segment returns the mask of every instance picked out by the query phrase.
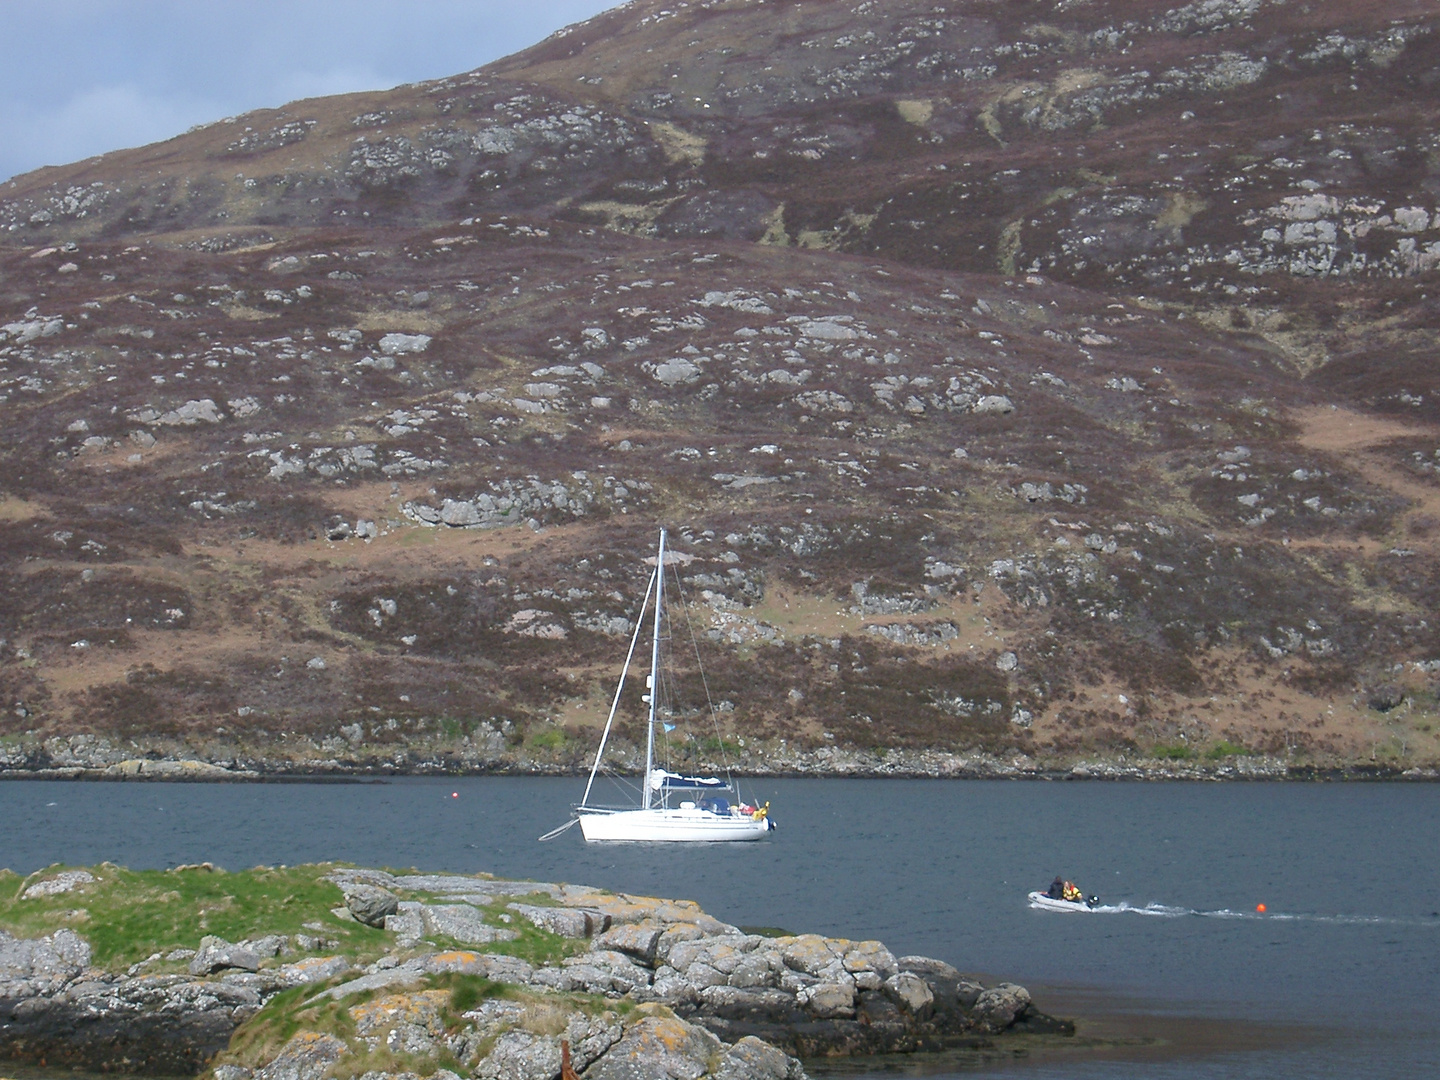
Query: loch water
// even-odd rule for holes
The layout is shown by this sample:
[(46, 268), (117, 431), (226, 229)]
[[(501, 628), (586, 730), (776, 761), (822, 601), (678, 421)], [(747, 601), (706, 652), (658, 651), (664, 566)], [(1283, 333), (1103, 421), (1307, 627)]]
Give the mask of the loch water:
[[(1233, 784), (765, 779), (746, 786), (746, 796), (770, 801), (778, 830), (761, 843), (726, 845), (585, 845), (576, 828), (545, 844), (536, 838), (565, 820), (584, 780), (512, 778), (401, 778), (383, 782), (209, 783), (99, 783), (27, 781), (0, 783), (0, 865), (25, 873), (56, 862), (153, 868), (207, 860), (229, 868), (325, 860), (582, 882), (616, 890), (695, 899), (710, 913), (733, 923), (883, 940), (896, 952), (937, 956), (966, 971), (1025, 983), (1045, 1011), (1082, 1017), (1082, 1030), (1141, 1032), (1163, 1045), (899, 1064), (888, 1075), (1126, 1078), (1440, 1077), (1440, 784)], [(1054, 913), (1030, 909), (1025, 892), (1044, 887), (1057, 872), (1070, 877), (1105, 903), (1097, 912)], [(869, 1064), (847, 1076), (882, 1075)]]

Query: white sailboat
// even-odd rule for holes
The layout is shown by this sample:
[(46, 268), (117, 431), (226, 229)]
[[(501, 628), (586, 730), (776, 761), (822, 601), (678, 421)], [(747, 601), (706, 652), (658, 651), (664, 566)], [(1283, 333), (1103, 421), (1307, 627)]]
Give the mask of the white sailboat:
[[(768, 815), (768, 803), (761, 808), (733, 804), (727, 796), (735, 790), (728, 778), (679, 775), (656, 765), (656, 751), (657, 707), (661, 686), (660, 663), (665, 590), (666, 532), (661, 529), (655, 570), (646, 594), (582, 801), (575, 811), (586, 841), (617, 841), (702, 842), (758, 840), (775, 828)], [(655, 599), (650, 668), (644, 699), (648, 706), (645, 770), (638, 807), (607, 807), (591, 803), (591, 794), (599, 771), (652, 593)]]

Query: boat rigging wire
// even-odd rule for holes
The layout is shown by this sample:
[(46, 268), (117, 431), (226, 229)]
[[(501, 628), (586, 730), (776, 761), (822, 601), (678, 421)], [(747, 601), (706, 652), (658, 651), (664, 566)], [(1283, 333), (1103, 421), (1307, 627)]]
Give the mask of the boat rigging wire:
[(676, 588), (695, 657), (713, 726), (727, 781), (733, 786), (732, 768), (721, 731), (718, 718), (719, 712), (712, 699), (699, 648), (698, 639), (690, 618), (690, 609), (677, 568), (675, 575)]
[(644, 615), (652, 591), (655, 587), (661, 568), (657, 563), (656, 570), (651, 576), (636, 623), (629, 649), (603, 733), (594, 764), (591, 769), (581, 806), (587, 804), (620, 700), (626, 677), (640, 634), (644, 621)]

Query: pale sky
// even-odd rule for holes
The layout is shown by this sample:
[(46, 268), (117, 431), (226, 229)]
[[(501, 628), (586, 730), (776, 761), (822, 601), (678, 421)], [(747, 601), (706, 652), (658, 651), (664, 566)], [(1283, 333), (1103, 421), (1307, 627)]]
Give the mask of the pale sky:
[(616, 5), (616, 0), (121, 0), (0, 0), (0, 180), (47, 164), (63, 164), (103, 152), (169, 138), (194, 125), (304, 97), (392, 86), (466, 71), (535, 43), (558, 29)]

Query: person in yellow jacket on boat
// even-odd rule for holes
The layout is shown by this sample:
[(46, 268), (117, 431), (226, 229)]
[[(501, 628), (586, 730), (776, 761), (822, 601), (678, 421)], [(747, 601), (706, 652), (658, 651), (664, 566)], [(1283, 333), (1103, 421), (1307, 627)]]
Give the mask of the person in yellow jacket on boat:
[(1073, 902), (1085, 902), (1085, 897), (1081, 890), (1072, 882), (1057, 875), (1047, 891), (1047, 895), (1052, 899), (1063, 900)]

